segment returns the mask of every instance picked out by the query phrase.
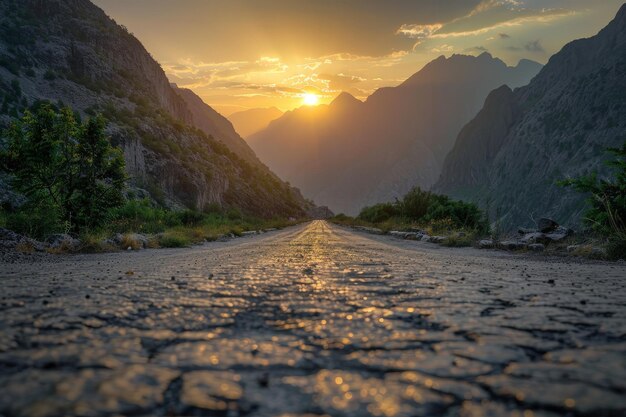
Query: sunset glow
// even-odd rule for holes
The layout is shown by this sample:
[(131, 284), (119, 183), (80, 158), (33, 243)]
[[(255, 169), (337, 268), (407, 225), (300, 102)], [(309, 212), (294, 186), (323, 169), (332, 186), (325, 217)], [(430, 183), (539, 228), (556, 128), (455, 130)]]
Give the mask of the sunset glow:
[[(476, 55), (487, 52), (513, 66), (522, 58), (545, 64), (549, 57), (573, 39), (592, 36), (610, 20), (624, 0), (562, 0), (526, 1), (467, 0), (443, 2), (416, 0), (399, 0), (392, 3), (372, 0), (324, 1), (289, 0), (248, 1), (244, 0), (215, 1), (193, 0), (168, 1), (162, 0), (93, 0), (108, 14), (132, 31), (162, 65), (170, 81), (182, 87), (191, 89), (218, 111), (226, 115), (247, 109), (273, 107), (286, 111), (305, 105), (328, 104), (344, 90), (363, 101), (378, 88), (398, 85), (438, 56), (458, 54)], [(313, 91), (318, 95), (318, 103), (303, 102), (304, 95)]]
[(319, 104), (319, 96), (313, 93), (305, 93), (303, 96), (302, 103), (305, 105), (310, 106), (314, 106), (318, 104)]

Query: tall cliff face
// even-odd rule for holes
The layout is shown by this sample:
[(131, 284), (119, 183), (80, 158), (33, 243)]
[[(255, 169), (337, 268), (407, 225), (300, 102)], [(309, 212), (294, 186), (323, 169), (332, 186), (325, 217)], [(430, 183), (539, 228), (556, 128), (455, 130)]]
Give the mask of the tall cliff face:
[(256, 159), (253, 153), (232, 130), (232, 126), (207, 106), (203, 107), (189, 94), (172, 88), (160, 66), (134, 37), (88, 0), (3, 0), (0, 4), (0, 123), (4, 126), (29, 106), (40, 100), (71, 106), (84, 117), (101, 112), (109, 121), (109, 130), (114, 142), (124, 150), (128, 170), (134, 185), (147, 189), (153, 196), (170, 206), (203, 209), (215, 204), (228, 208), (238, 208), (252, 214), (267, 216), (301, 215), (307, 204), (297, 191), (281, 181)]
[(363, 206), (399, 198), (416, 185), (429, 189), (436, 181), (446, 154), (450, 151), (460, 128), (479, 111), (489, 91), (504, 84), (518, 86), (527, 83), (542, 67), (538, 64), (525, 61), (514, 67), (510, 67), (487, 53), (477, 57), (458, 55), (437, 58), (398, 87), (378, 89), (364, 103), (345, 93), (341, 95), (330, 105), (317, 108), (303, 108), (287, 113), (263, 130), (247, 139), (261, 160), (282, 177), (301, 189), (306, 195), (338, 212), (356, 214)]
[(550, 59), (542, 71), (526, 86), (517, 90), (505, 99), (488, 101), (479, 115), (461, 131), (454, 148), (446, 160), (441, 177), (435, 189), (455, 197), (464, 197), (480, 203), (490, 200), (490, 205), (500, 210), (507, 225), (531, 225), (534, 218), (544, 215), (552, 216), (564, 223), (578, 224), (584, 209), (584, 196), (556, 185), (556, 181), (569, 177), (575, 177), (597, 170), (603, 175), (607, 172), (604, 166), (605, 148), (621, 146), (626, 139), (626, 4), (610, 24), (594, 37), (571, 42)]

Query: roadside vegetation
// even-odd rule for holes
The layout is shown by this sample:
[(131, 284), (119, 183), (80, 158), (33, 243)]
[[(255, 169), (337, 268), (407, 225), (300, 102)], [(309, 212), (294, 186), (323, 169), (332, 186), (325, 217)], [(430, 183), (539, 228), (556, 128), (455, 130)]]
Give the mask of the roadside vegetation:
[(564, 186), (572, 187), (578, 191), (589, 194), (588, 202), (590, 207), (585, 216), (585, 222), (596, 234), (605, 238), (607, 242), (607, 256), (611, 259), (626, 259), (626, 143), (620, 148), (611, 148), (607, 150), (615, 157), (606, 163), (614, 170), (614, 177), (609, 179), (600, 179), (596, 173), (578, 178), (565, 180), (559, 183)]
[(403, 198), (392, 203), (383, 203), (363, 208), (357, 217), (352, 217), (340, 214), (330, 219), (335, 223), (348, 226), (356, 226), (377, 228), (383, 232), (398, 231), (405, 231), (410, 232), (421, 231), (430, 236), (442, 235), (446, 238), (440, 243), (450, 246), (471, 246), (475, 240), (489, 231), (488, 222), (484, 214), (475, 204), (453, 200), (446, 196), (435, 194), (416, 187), (406, 194)]
[[(95, 116), (84, 122), (69, 108), (60, 109), (47, 102), (35, 106), (3, 133), (0, 142), (0, 171), (4, 172), (5, 187), (13, 192), (12, 198), (5, 198), (0, 209), (0, 226), (36, 240), (43, 240), (55, 235), (65, 235), (67, 240), (81, 244), (58, 244), (54, 251), (106, 251), (118, 249), (137, 249), (145, 247), (183, 247), (228, 235), (237, 236), (247, 231), (281, 228), (294, 222), (283, 219), (267, 220), (245, 215), (234, 209), (224, 210), (216, 206), (202, 212), (187, 210), (176, 211), (165, 209), (149, 199), (134, 199), (125, 192), (127, 181), (123, 156), (120, 150), (112, 146), (105, 132), (105, 123), (103, 117)], [(28, 245), (24, 243), (22, 250), (28, 251)]]

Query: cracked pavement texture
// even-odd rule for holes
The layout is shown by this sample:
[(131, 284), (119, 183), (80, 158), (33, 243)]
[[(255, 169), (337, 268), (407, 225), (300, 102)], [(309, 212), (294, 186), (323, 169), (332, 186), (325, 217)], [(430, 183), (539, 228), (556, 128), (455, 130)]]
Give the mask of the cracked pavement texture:
[(191, 248), (57, 257), (52, 261), (1, 265), (0, 336), (0, 416), (198, 415), (217, 416), (490, 416), (624, 416), (626, 412), (626, 272), (623, 265), (549, 260), (474, 249), (449, 249), (430, 244), (362, 234), (320, 220), (276, 232)]

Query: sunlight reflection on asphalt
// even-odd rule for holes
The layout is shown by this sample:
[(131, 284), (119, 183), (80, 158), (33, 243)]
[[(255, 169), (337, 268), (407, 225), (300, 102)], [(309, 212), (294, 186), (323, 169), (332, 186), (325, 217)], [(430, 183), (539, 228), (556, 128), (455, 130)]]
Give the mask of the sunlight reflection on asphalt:
[(1, 265), (3, 290), (0, 300), (0, 416), (125, 415), (186, 415), (479, 416), (618, 416), (626, 412), (626, 272), (617, 265), (545, 262), (470, 250), (457, 250), (360, 234), (318, 221), (266, 235), (182, 250), (156, 250), (131, 253), (74, 256), (47, 263)]

